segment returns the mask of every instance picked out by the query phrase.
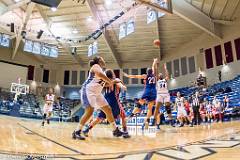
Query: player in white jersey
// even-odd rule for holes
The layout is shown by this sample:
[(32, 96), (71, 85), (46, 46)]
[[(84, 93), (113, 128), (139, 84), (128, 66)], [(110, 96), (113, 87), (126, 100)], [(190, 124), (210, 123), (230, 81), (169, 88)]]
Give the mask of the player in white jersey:
[[(166, 66), (166, 64), (164, 64), (165, 75), (166, 77), (164, 78), (162, 73), (159, 73), (157, 79), (157, 83), (156, 85), (157, 91), (156, 108), (154, 114), (154, 119), (157, 119), (158, 114), (159, 110), (159, 108), (163, 105), (165, 105), (165, 108), (168, 115), (169, 120), (172, 126), (174, 127), (174, 122), (172, 118), (171, 106), (170, 101), (170, 95), (168, 90), (168, 86), (167, 82), (169, 78), (169, 75)], [(157, 71), (154, 72), (157, 73)], [(154, 67), (157, 68), (159, 67)], [(158, 123), (157, 125), (159, 125)], [(158, 127), (159, 129), (159, 126)]]
[(112, 125), (113, 129), (113, 135), (117, 137), (122, 136), (123, 133), (120, 131), (116, 125), (115, 120), (113, 116), (111, 108), (102, 93), (104, 86), (106, 86), (113, 87), (111, 86), (115, 83), (121, 82), (117, 80), (111, 80), (107, 77), (103, 71), (103, 67), (105, 67), (105, 62), (103, 58), (98, 56), (91, 60), (90, 63), (90, 67), (89, 75), (88, 79), (84, 82), (80, 91), (82, 104), (85, 111), (84, 115), (81, 117), (80, 122), (76, 129), (72, 134), (72, 138), (75, 139), (85, 140), (85, 137), (81, 135), (81, 134), (83, 127), (86, 123), (91, 117), (94, 111), (94, 109), (99, 109), (103, 111), (106, 115), (108, 122)]
[(181, 97), (181, 96), (180, 92), (177, 92), (177, 96), (175, 100), (175, 107), (177, 110), (177, 118), (180, 123), (180, 126), (178, 127), (183, 127), (184, 125), (184, 121), (186, 120), (187, 116), (187, 115), (184, 105), (184, 97)]
[(211, 119), (213, 118), (212, 110), (212, 106), (211, 101), (208, 101), (206, 105), (206, 115), (208, 123), (211, 123)]
[(52, 114), (53, 106), (55, 99), (55, 95), (53, 94), (53, 90), (54, 89), (50, 88), (48, 93), (45, 97), (45, 103), (43, 109), (43, 117), (42, 126), (44, 126), (46, 119), (47, 121), (48, 125), (50, 123), (50, 119)]

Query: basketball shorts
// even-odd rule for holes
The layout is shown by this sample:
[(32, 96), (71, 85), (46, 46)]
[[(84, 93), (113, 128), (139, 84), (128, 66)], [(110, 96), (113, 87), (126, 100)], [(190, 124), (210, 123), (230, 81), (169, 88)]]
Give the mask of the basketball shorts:
[(146, 100), (148, 102), (155, 101), (156, 99), (156, 88), (151, 88), (153, 89), (145, 89), (145, 90), (141, 98), (142, 99)]
[(53, 105), (49, 105), (46, 103), (43, 108), (43, 113), (47, 113), (52, 112), (53, 108)]
[(157, 94), (157, 97), (156, 102), (159, 103), (159, 102), (165, 104), (163, 103), (170, 102), (170, 94), (168, 93), (164, 93), (166, 94)]
[[(106, 100), (109, 105), (111, 108), (114, 118), (117, 119), (119, 117), (120, 113), (120, 106), (118, 105), (121, 105), (120, 102), (119, 102), (113, 98), (109, 98), (111, 97), (107, 98), (106, 96)], [(103, 119), (107, 118), (106, 117), (105, 113), (103, 111), (99, 111), (98, 118)]]
[(92, 107), (96, 109), (100, 109), (101, 107), (109, 105), (108, 103), (101, 92), (97, 93), (93, 91), (95, 90), (90, 89), (89, 86), (85, 85), (87, 86), (83, 86), (81, 90), (80, 89), (81, 100), (83, 107), (83, 108)]
[(186, 117), (187, 115), (186, 110), (184, 109), (179, 109), (177, 112), (177, 117), (182, 117), (182, 116)]

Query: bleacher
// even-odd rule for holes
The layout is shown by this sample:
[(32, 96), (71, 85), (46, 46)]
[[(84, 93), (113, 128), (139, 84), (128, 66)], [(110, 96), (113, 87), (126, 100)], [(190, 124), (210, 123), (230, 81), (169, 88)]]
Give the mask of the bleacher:
[[(44, 103), (44, 97), (36, 97), (38, 96), (32, 94), (20, 95), (17, 102), (14, 102), (14, 95), (13, 93), (4, 91), (5, 92), (0, 92), (0, 113), (13, 116), (17, 116), (31, 118), (38, 118), (38, 119), (42, 118), (42, 114)], [(78, 105), (79, 105), (80, 101), (78, 100), (72, 100), (63, 98), (59, 98), (59, 104), (55, 103), (54, 102), (53, 110), (53, 114), (52, 119), (57, 120), (62, 120), (67, 121), (70, 119), (71, 115), (71, 110)]]
[[(203, 94), (204, 97), (211, 101), (216, 94), (218, 100), (222, 101), (225, 95), (227, 95), (230, 101), (229, 106), (225, 111), (225, 115), (235, 115), (240, 113), (240, 75), (231, 80), (220, 83), (215, 84), (209, 87)], [(26, 95), (21, 95), (17, 103), (20, 107), (19, 112), (20, 116), (24, 117), (35, 118), (42, 118), (42, 113), (44, 102), (44, 97), (37, 97), (31, 93)], [(72, 115), (71, 111), (73, 111), (74, 107), (79, 106), (80, 102), (79, 100), (74, 100), (62, 98), (59, 98), (59, 104), (54, 103), (53, 114), (53, 119), (57, 120), (61, 119), (65, 121), (69, 121)], [(134, 107), (136, 98), (140, 98), (143, 91), (143, 87), (129, 87), (126, 95), (125, 96), (125, 100), (124, 104), (126, 112), (130, 114)], [(0, 113), (5, 114), (10, 114), (12, 109), (14, 108), (15, 103), (13, 102), (14, 94), (7, 92), (0, 92)], [(184, 96), (186, 98), (190, 97), (198, 89), (193, 87), (186, 87), (182, 88), (176, 89), (170, 91), (171, 97), (171, 101), (174, 101), (177, 91), (181, 92)], [(231, 89), (227, 91), (226, 90), (229, 86)], [(142, 114), (146, 114), (145, 110)]]
[[(229, 104), (228, 108), (225, 109), (224, 114), (226, 116), (233, 116), (240, 115), (240, 75), (239, 75), (234, 78), (234, 79), (215, 84), (211, 86), (205, 91), (202, 93), (204, 98), (207, 98), (207, 100), (212, 101), (215, 95), (216, 97), (216, 98), (222, 102), (223, 102), (224, 96), (228, 96), (229, 100)], [(187, 89), (189, 88), (183, 88), (181, 89), (174, 90), (174, 92), (180, 91), (178, 92), (183, 93), (186, 98), (193, 94), (197, 89), (198, 88), (191, 89), (193, 88)], [(173, 95), (171, 98), (175, 98)]]
[(59, 105), (55, 103), (53, 107), (53, 116), (54, 118), (58, 118), (62, 119), (66, 121), (70, 119), (71, 115), (71, 110), (72, 112), (73, 108), (80, 104), (80, 100), (74, 100), (68, 99), (61, 97), (59, 99)]
[(4, 114), (8, 114), (13, 106), (14, 105), (13, 101), (14, 95), (12, 93), (3, 91), (1, 92), (0, 93), (0, 113)]
[[(225, 96), (227, 95), (229, 99), (229, 107), (225, 109), (225, 116), (240, 115), (240, 75), (234, 78), (234, 79), (227, 81), (219, 83), (217, 83), (211, 86), (205, 91), (200, 91), (203, 96), (203, 98), (207, 98), (210, 102), (212, 100), (215, 95), (216, 95), (217, 99), (218, 99), (222, 102)], [(124, 106), (127, 113), (131, 113), (132, 109), (126, 106), (134, 106), (133, 98), (140, 98), (143, 91), (143, 87), (129, 87), (127, 92), (128, 92), (126, 96), (126, 101)], [(192, 95), (199, 89), (196, 87), (182, 87), (184, 88), (173, 89), (175, 90), (170, 90), (171, 100), (173, 103), (176, 97), (176, 93), (179, 91), (187, 100)], [(176, 117), (176, 113), (177, 112), (173, 111), (173, 116)], [(162, 111), (164, 112), (164, 107)], [(145, 114), (145, 113), (146, 112), (142, 113)]]

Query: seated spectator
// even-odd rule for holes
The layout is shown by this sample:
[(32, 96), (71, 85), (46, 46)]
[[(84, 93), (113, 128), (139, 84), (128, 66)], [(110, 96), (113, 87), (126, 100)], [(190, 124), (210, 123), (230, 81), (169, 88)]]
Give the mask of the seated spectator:
[(206, 82), (206, 76), (205, 78), (202, 74), (198, 74), (200, 75), (196, 78), (196, 82), (197, 86), (202, 88), (206, 86), (207, 85)]
[(225, 91), (223, 92), (226, 93), (232, 92), (232, 91), (231, 87), (226, 87)]
[(218, 91), (218, 93), (223, 93), (224, 91), (224, 89), (223, 88), (219, 88)]

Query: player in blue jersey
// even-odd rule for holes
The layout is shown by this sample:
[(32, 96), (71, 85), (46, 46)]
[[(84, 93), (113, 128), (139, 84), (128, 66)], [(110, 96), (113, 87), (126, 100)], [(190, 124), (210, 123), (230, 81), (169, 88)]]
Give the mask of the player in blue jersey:
[(117, 137), (122, 136), (123, 133), (119, 130), (115, 122), (112, 112), (111, 108), (102, 93), (102, 91), (105, 85), (108, 85), (110, 88), (114, 83), (118, 83), (120, 81), (115, 80), (111, 80), (107, 77), (103, 71), (103, 67), (105, 67), (105, 62), (103, 58), (98, 56), (91, 60), (90, 63), (90, 67), (89, 76), (82, 86), (81, 91), (80, 89), (81, 95), (81, 101), (82, 105), (85, 110), (85, 114), (81, 117), (80, 122), (76, 129), (72, 134), (72, 138), (75, 139), (85, 140), (85, 137), (81, 135), (81, 133), (82, 129), (85, 124), (91, 117), (94, 111), (94, 109), (99, 109), (103, 111), (105, 113), (109, 123), (110, 123), (113, 129), (113, 136)]
[(134, 109), (132, 113), (129, 117), (131, 117), (135, 115), (141, 111), (141, 107), (144, 103), (148, 103), (148, 107), (147, 116), (142, 127), (143, 130), (145, 126), (146, 130), (147, 129), (150, 121), (150, 117), (152, 116), (152, 109), (156, 99), (156, 77), (154, 72), (156, 69), (158, 61), (157, 59), (154, 59), (152, 66), (152, 68), (148, 68), (147, 70), (147, 74), (139, 75), (129, 75), (125, 73), (124, 74), (125, 77), (132, 78), (143, 79), (145, 83), (144, 86), (144, 92), (140, 100), (139, 100), (137, 105)]
[[(121, 90), (125, 90), (127, 89), (119, 79), (118, 78), (119, 83), (117, 83), (112, 86), (106, 86), (104, 89), (104, 96), (107, 101), (111, 107), (114, 118), (117, 119), (121, 118), (122, 122), (123, 132), (123, 136), (124, 138), (128, 138), (130, 137), (127, 131), (126, 118), (125, 112), (123, 106), (120, 101), (119, 96)], [(83, 132), (85, 136), (88, 136), (88, 132), (96, 125), (102, 122), (102, 121), (106, 119), (106, 116), (104, 112), (100, 110), (99, 110), (97, 118), (87, 125)], [(113, 71), (109, 69), (105, 71), (106, 75), (109, 79), (114, 80), (116, 79), (116, 77)]]

